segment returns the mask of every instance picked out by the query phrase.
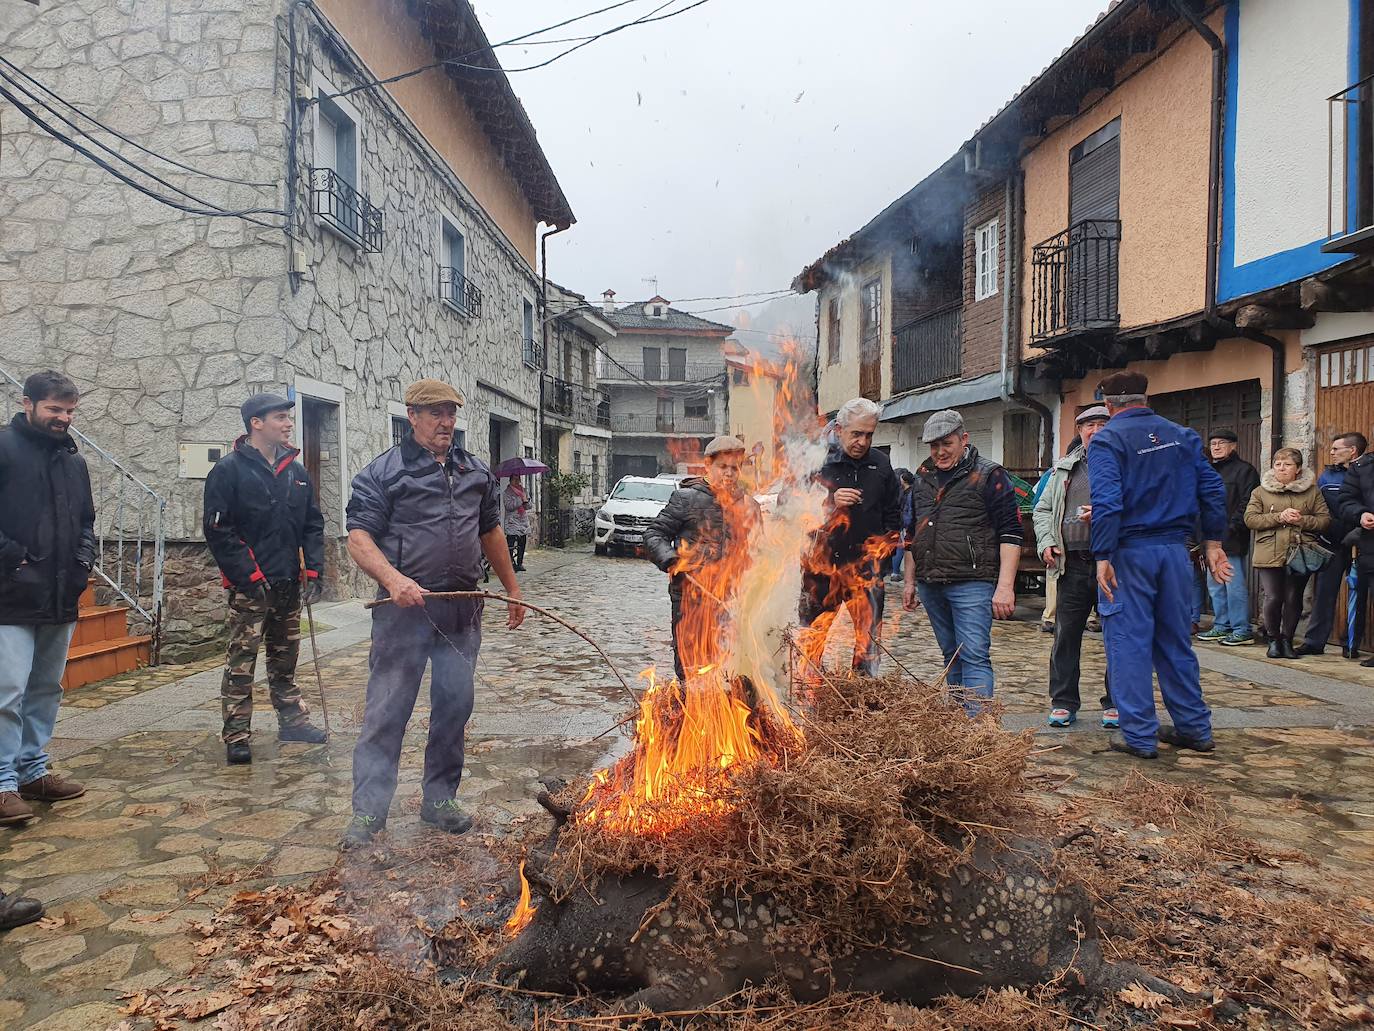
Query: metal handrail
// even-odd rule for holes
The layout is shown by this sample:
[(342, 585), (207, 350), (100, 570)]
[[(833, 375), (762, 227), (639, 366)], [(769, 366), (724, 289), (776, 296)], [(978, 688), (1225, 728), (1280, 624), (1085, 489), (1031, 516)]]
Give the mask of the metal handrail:
[[(73, 427), (68, 430), (82, 445), (91, 475), (96, 515), (97, 550), (92, 572), (150, 627), (152, 639), (152, 662), (156, 665), (159, 660), (164, 599), (165, 529), (166, 499), (80, 430)], [(5, 369), (0, 367), (0, 375), (22, 393), (23, 384)], [(102, 464), (90, 469), (90, 457), (97, 457)], [(150, 560), (150, 568), (145, 578), (145, 559)], [(111, 500), (110, 479), (114, 481), (114, 496)], [(126, 517), (132, 507), (132, 524)], [(100, 475), (102, 469), (114, 475)], [(93, 485), (99, 483), (98, 495)]]
[(720, 379), (726, 370), (723, 360), (714, 362), (687, 362), (679, 366), (665, 358), (656, 365), (633, 361), (610, 361), (599, 375), (602, 381), (625, 381), (646, 380), (652, 382), (707, 382)]
[(1040, 341), (1070, 333), (1109, 329), (1119, 324), (1119, 274), (1118, 261), (1122, 224), (1119, 220), (1087, 219), (1078, 222), (1052, 237), (1034, 246), (1032, 254), (1032, 340)]
[(962, 369), (962, 301), (955, 301), (924, 313), (898, 327), (894, 332), (892, 390), (896, 393), (959, 377)]
[(380, 253), (384, 234), (382, 212), (363, 194), (345, 180), (332, 168), (310, 168), (311, 195), (313, 211), (359, 246), (365, 253)]
[(482, 294), (479, 288), (456, 269), (448, 266), (439, 266), (439, 284), (441, 297), (467, 316), (473, 318), (480, 318), (482, 309)]
[[(1374, 225), (1374, 200), (1369, 195), (1369, 183), (1362, 190), (1357, 166), (1355, 182), (1351, 182), (1351, 136), (1355, 135), (1356, 156), (1366, 155), (1374, 139), (1374, 75), (1370, 75), (1328, 97), (1328, 126), (1327, 239), (1343, 236)], [(1340, 162), (1338, 167), (1334, 160), (1337, 154), (1336, 135), (1338, 122), (1340, 126)], [(1343, 111), (1343, 117), (1337, 118), (1337, 110)], [(1340, 185), (1339, 199), (1336, 188), (1338, 181)], [(1355, 193), (1352, 210), (1352, 188)]]
[(546, 384), (545, 399), (545, 409), (549, 412), (575, 419), (585, 424), (593, 424), (610, 428), (610, 399), (605, 392), (586, 387), (545, 373)]

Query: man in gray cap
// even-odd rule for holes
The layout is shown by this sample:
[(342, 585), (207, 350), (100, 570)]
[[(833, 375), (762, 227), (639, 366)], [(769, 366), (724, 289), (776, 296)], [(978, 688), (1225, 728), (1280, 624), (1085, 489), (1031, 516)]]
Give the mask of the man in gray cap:
[(1023, 535), (1014, 489), (1003, 467), (981, 457), (970, 441), (959, 412), (946, 409), (930, 415), (923, 429), (923, 441), (930, 446), (930, 456), (918, 469), (908, 514), (904, 604), (909, 611), (923, 604), (948, 669), (947, 683), (963, 691), (965, 708), (973, 715), (979, 708), (978, 698), (992, 698), (995, 684), (990, 657), (991, 619), (1011, 619), (1015, 604), (1014, 586)]
[[(669, 587), (676, 676), (685, 683), (687, 673), (718, 662), (723, 635), (718, 630), (724, 614), (720, 603), (728, 600), (746, 563), (722, 562), (725, 557), (746, 546), (760, 516), (759, 506), (739, 485), (739, 473), (746, 456), (745, 444), (736, 437), (715, 437), (704, 450), (705, 477), (688, 477), (672, 495), (665, 507), (644, 532), (644, 543), (649, 559), (670, 576)], [(679, 634), (684, 621), (698, 632)]]
[(327, 735), (307, 720), (308, 711), (295, 681), (300, 639), (301, 604), (318, 598), (324, 565), (324, 521), (308, 474), (291, 442), (294, 402), (270, 392), (249, 397), (240, 408), (246, 432), (212, 468), (205, 483), (203, 523), (205, 537), (228, 592), (229, 646), (222, 686), (223, 739), (229, 764), (251, 763), (252, 690), (258, 649), (265, 639), (269, 693), (279, 721), (279, 740), (322, 743)]
[[(1049, 726), (1066, 727), (1075, 722), (1080, 704), (1079, 684), (1082, 637), (1089, 616), (1097, 600), (1096, 566), (1091, 547), (1091, 498), (1086, 457), (1091, 439), (1111, 418), (1105, 405), (1094, 405), (1079, 413), (1075, 421), (1081, 443), (1056, 463), (1034, 512), (1036, 542), (1046, 566), (1047, 578), (1057, 584), (1057, 608), (1049, 676), (1050, 705)], [(1118, 713), (1111, 701), (1109, 687), (1104, 681), (1102, 727), (1113, 730), (1119, 726)]]

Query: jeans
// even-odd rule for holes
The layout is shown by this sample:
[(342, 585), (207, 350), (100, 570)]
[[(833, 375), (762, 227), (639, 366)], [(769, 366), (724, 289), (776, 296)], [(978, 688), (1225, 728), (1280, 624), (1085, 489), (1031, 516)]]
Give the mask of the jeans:
[[(1317, 652), (1323, 651), (1332, 634), (1336, 604), (1341, 586), (1350, 570), (1352, 559), (1351, 548), (1338, 546), (1331, 560), (1316, 574), (1312, 606), (1303, 644), (1308, 651)], [(1347, 631), (1342, 627), (1341, 638), (1349, 648)], [(1349, 596), (1352, 606), (1356, 600), (1353, 590)]]
[[(995, 583), (985, 581), (969, 581), (953, 583), (932, 583), (917, 581), (917, 590), (947, 667), (946, 682), (952, 688), (962, 688), (966, 697), (992, 698), (994, 693), (995, 679), (990, 659), (992, 605)], [(972, 713), (977, 711), (977, 702), (965, 701), (965, 708)]]
[[(1076, 713), (1080, 707), (1080, 690), (1081, 649), (1084, 630), (1089, 616), (1097, 601), (1096, 565), (1091, 554), (1086, 552), (1070, 552), (1061, 560), (1064, 564), (1057, 582), (1058, 609), (1050, 661), (1049, 684), (1052, 708), (1062, 708)], [(1112, 707), (1109, 683), (1104, 679), (1104, 692), (1100, 700), (1103, 710)]]
[(892, 559), (892, 564), (890, 574), (895, 577), (901, 577), (904, 571), (903, 568), (904, 563), (905, 549), (900, 547), (895, 550)]
[(1213, 579), (1209, 571), (1207, 575), (1208, 586), (1215, 618), (1213, 627), (1236, 633), (1247, 634), (1251, 632), (1249, 614), (1249, 595), (1247, 581), (1246, 556), (1227, 554), (1233, 570), (1233, 576), (1229, 583), (1222, 584)]
[(454, 798), (463, 772), (465, 727), (474, 705), (474, 672), (481, 639), (481, 603), (463, 599), (433, 600), (423, 607), (402, 608), (390, 603), (373, 610), (372, 636), (363, 723), (353, 756), (353, 812), (385, 819), (397, 784), (399, 759), (404, 736), (427, 664), (431, 667), (429, 728), (424, 760), (423, 799), (434, 803)]
[[(828, 634), (831, 622), (841, 606), (845, 607), (855, 627), (855, 645), (852, 669), (869, 676), (877, 676), (879, 671), (879, 643), (885, 600), (885, 588), (880, 569), (870, 569), (868, 578), (858, 578), (853, 583), (855, 590), (822, 574), (804, 573), (799, 611), (799, 624), (809, 630), (817, 621), (823, 624), (813, 632), (823, 636)], [(817, 654), (824, 651), (823, 640), (817, 647)]]
[(48, 756), (45, 750), (53, 732), (62, 695), (61, 681), (65, 670), (68, 649), (76, 626), (75, 622), (58, 625), (33, 626), (21, 625), (0, 625), (0, 792), (16, 790), (18, 786), (40, 779), (48, 772)]
[(1258, 569), (1264, 596), (1262, 619), (1266, 634), (1271, 641), (1280, 638), (1291, 641), (1300, 618), (1304, 593), (1309, 574), (1294, 574), (1285, 567)]

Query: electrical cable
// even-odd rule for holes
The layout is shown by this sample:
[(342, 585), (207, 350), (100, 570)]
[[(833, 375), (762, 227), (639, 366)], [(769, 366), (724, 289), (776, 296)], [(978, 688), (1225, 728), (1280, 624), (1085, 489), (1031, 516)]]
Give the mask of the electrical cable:
[[(66, 107), (78, 114), (106, 132), (151, 156), (190, 173), (211, 179), (239, 185), (258, 187), (276, 187), (276, 182), (259, 182), (218, 175), (200, 170), (153, 150), (112, 128), (81, 109), (1, 55), (0, 62), (5, 65)], [(87, 138), (94, 139), (89, 133), (83, 133)]]

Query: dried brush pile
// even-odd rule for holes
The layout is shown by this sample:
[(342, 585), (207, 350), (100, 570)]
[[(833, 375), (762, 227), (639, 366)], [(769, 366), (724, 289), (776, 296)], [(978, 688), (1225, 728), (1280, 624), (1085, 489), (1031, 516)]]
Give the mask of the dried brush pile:
[(769, 893), (804, 919), (839, 933), (875, 922), (906, 923), (927, 906), (931, 883), (967, 860), (975, 834), (998, 834), (1024, 823), (1027, 811), (1023, 778), (1033, 739), (1030, 733), (1010, 734), (1000, 728), (994, 708), (973, 720), (938, 687), (890, 677), (832, 676), (816, 685), (814, 703), (801, 719), (801, 733), (771, 758), (733, 772), (720, 783), (724, 805), (693, 818), (665, 835), (624, 833), (599, 822), (570, 821), (545, 872), (557, 899), (596, 884), (600, 878), (646, 870), (674, 879), (674, 903), (705, 906), (712, 897), (734, 889)]

